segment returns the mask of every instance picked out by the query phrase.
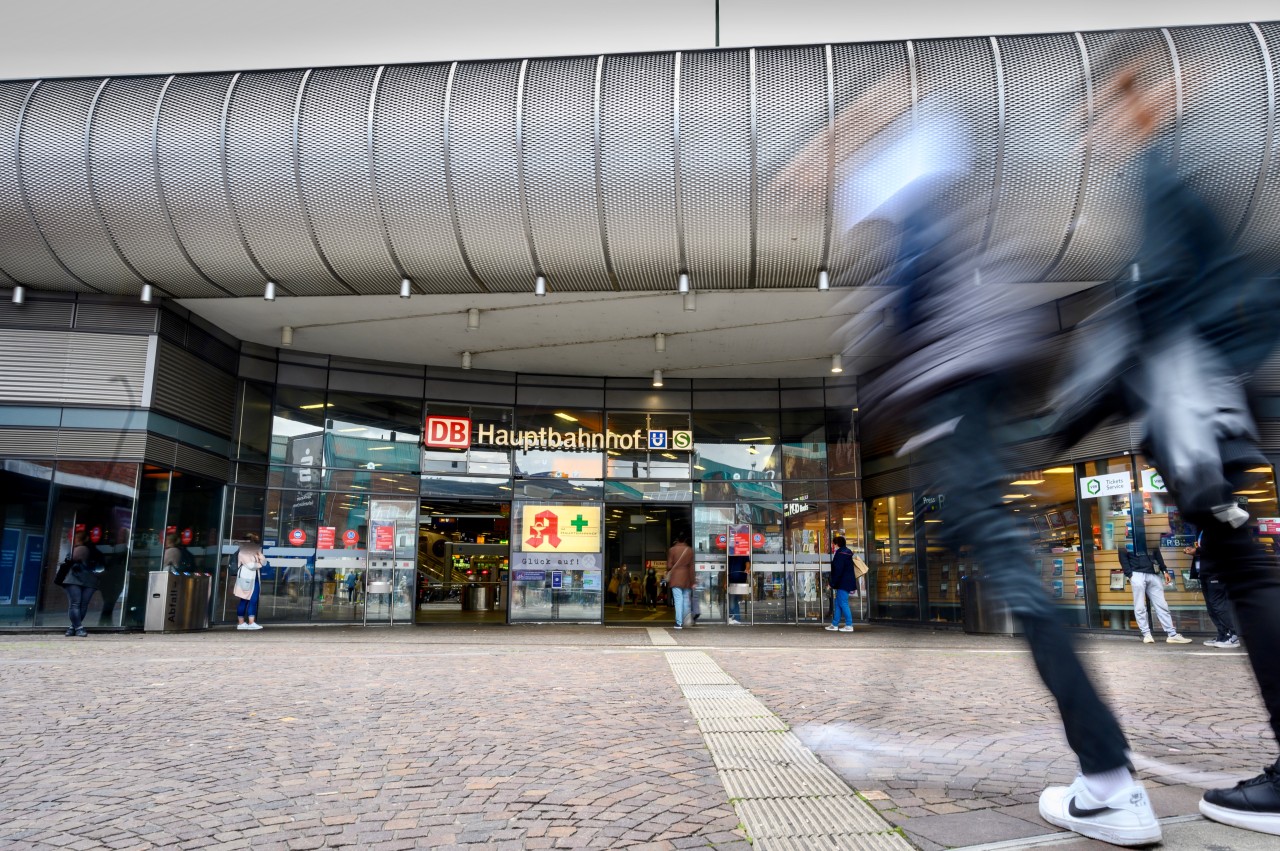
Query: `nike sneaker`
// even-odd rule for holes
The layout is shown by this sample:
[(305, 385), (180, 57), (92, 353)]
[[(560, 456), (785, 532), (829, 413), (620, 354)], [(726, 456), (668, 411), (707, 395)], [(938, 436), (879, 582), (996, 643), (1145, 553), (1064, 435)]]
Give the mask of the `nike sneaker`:
[(1087, 837), (1122, 846), (1137, 846), (1150, 844), (1160, 841), (1162, 832), (1144, 788), (1136, 782), (1105, 800), (1098, 800), (1088, 790), (1082, 775), (1069, 786), (1048, 787), (1041, 795), (1039, 801), (1039, 814), (1048, 822)]

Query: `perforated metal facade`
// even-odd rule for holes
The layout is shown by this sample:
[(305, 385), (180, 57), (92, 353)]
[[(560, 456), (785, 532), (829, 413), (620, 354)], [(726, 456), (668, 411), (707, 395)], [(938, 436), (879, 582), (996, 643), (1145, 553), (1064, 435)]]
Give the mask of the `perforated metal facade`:
[(268, 278), (298, 296), (394, 293), (407, 275), (420, 293), (527, 291), (542, 273), (553, 290), (666, 290), (686, 271), (697, 289), (812, 287), (823, 268), (837, 286), (856, 286), (873, 278), (890, 245), (873, 221), (844, 234), (834, 213), (868, 130), (884, 126), (936, 92), (961, 109), (975, 133), (977, 165), (949, 201), (986, 213), (973, 224), (974, 246), (1003, 278), (1026, 281), (1097, 280), (1113, 275), (1135, 248), (1137, 175), (1129, 161), (1088, 129), (1102, 88), (1097, 58), (1115, 39), (1157, 55), (1156, 70), (1174, 76), (1164, 107), (1175, 118), (1161, 142), (1245, 247), (1280, 266), (1280, 157), (1276, 115), (1280, 31), (1274, 23), (1177, 29), (670, 53), (134, 78), (0, 82), (0, 279), (48, 289), (134, 293), (147, 281), (178, 298), (258, 294)]

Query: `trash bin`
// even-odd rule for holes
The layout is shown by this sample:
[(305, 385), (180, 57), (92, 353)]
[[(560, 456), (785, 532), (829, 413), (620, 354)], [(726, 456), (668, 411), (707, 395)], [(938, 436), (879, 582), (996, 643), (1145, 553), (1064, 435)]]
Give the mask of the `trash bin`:
[(961, 595), (963, 628), (966, 633), (975, 634), (993, 634), (1014, 635), (1022, 633), (1020, 625), (1004, 600), (994, 595), (991, 584), (980, 577), (966, 576), (961, 579)]
[(175, 632), (201, 630), (209, 627), (209, 603), (211, 588), (211, 576), (207, 574), (176, 573), (169, 570), (149, 572), (147, 602), (143, 628), (148, 632)]
[(477, 583), (470, 583), (464, 587), (462, 595), (462, 611), (485, 611), (492, 608), (494, 597), (490, 586)]

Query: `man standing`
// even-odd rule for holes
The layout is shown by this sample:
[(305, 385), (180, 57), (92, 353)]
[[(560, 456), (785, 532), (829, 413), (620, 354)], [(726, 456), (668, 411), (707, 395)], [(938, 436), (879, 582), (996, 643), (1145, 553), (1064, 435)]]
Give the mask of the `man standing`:
[(1173, 580), (1173, 573), (1166, 565), (1158, 548), (1150, 551), (1123, 551), (1119, 554), (1123, 571), (1129, 579), (1133, 596), (1135, 616), (1145, 644), (1155, 643), (1151, 630), (1147, 602), (1149, 598), (1162, 628), (1166, 634), (1166, 643), (1177, 644), (1189, 644), (1191, 640), (1179, 634), (1174, 626), (1164, 593), (1164, 586)]
[[(846, 538), (837, 535), (834, 539), (836, 549), (832, 557), (829, 581), (829, 585), (833, 592), (832, 620), (825, 630), (831, 631), (854, 632), (854, 627), (849, 601), (849, 592), (857, 590), (857, 579), (854, 567), (852, 551), (846, 547)], [(842, 617), (845, 625), (840, 627)]]
[(675, 629), (682, 629), (687, 619), (692, 626), (691, 595), (695, 582), (695, 577), (692, 548), (688, 545), (686, 536), (679, 533), (669, 551), (667, 561), (668, 565), (667, 582), (671, 589), (675, 612)]
[(1211, 565), (1203, 559), (1202, 544), (1203, 533), (1199, 533), (1195, 546), (1187, 548), (1183, 551), (1192, 556), (1192, 575), (1200, 581), (1208, 613), (1217, 631), (1215, 638), (1204, 641), (1204, 645), (1225, 649), (1239, 649), (1240, 645), (1224, 583), (1215, 575)]

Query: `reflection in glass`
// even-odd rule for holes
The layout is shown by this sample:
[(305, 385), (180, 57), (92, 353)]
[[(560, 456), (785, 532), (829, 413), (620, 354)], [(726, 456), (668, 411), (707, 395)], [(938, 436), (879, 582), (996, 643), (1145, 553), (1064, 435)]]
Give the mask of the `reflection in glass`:
[(873, 559), (870, 563), (873, 606), (876, 618), (915, 620), (920, 618), (915, 539), (915, 523), (911, 493), (903, 493), (876, 499), (872, 502)]
[(35, 606), (41, 583), (44, 558), (46, 519), (50, 486), (53, 476), (53, 462), (6, 459), (0, 463), (0, 506), (4, 507), (0, 520), (0, 626), (33, 626)]

